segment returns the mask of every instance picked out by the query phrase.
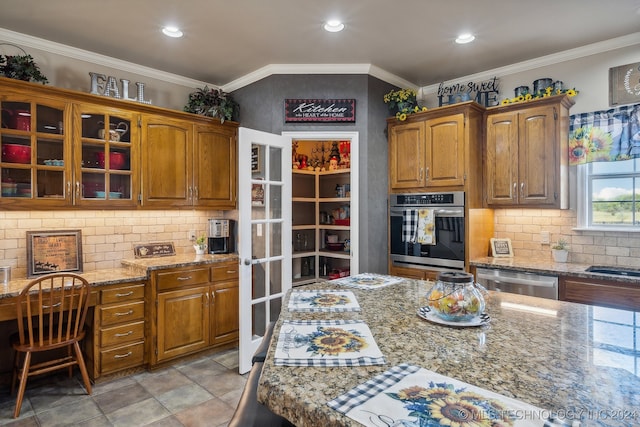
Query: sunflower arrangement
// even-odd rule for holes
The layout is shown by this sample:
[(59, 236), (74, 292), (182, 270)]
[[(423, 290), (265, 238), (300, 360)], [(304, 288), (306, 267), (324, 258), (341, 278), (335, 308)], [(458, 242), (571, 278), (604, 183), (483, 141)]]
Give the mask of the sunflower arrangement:
[(512, 98), (506, 98), (501, 101), (501, 105), (506, 105), (543, 98), (549, 97), (551, 96), (565, 94), (570, 97), (576, 96), (579, 92), (575, 88), (562, 90), (563, 89), (555, 89), (555, 90), (551, 87), (547, 87), (544, 91), (540, 91), (536, 93), (530, 93), (522, 94), (516, 97)]
[(396, 118), (401, 121), (405, 121), (409, 114), (415, 113), (423, 111), (427, 111), (427, 107), (420, 107), (417, 102), (417, 94), (415, 90), (411, 89), (400, 89), (398, 90), (393, 90), (384, 95), (383, 99), (386, 105), (387, 104), (390, 111), (395, 114)]

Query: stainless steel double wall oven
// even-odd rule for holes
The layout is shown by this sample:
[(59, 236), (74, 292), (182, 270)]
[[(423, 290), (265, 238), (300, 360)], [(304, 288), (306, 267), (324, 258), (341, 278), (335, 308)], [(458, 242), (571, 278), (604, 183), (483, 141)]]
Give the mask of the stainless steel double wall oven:
[[(443, 192), (441, 193), (417, 193), (395, 194), (390, 195), (390, 255), (393, 266), (435, 270), (464, 270), (465, 252), (465, 197), (464, 192)], [(435, 244), (421, 244), (414, 241), (407, 241), (403, 232), (403, 226), (410, 211), (415, 211), (423, 208), (432, 209), (434, 216), (433, 221), (435, 236)]]

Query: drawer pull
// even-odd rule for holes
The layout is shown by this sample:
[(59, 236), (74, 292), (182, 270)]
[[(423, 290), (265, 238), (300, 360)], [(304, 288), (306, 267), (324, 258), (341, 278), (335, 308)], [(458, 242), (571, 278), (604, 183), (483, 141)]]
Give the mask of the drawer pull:
[(43, 310), (44, 309), (48, 309), (58, 307), (63, 303), (59, 302), (51, 305), (42, 305)]
[(177, 280), (182, 281), (191, 280), (192, 278), (192, 276), (188, 276), (186, 277), (177, 277)]
[(125, 337), (130, 335), (134, 332), (130, 330), (131, 331), (129, 331), (125, 333), (115, 333), (114, 336), (117, 337)]
[(237, 270), (227, 270), (226, 273), (228, 274), (232, 274), (237, 273)]
[(131, 356), (133, 353), (130, 351), (125, 354), (119, 355), (118, 354), (114, 355), (115, 360), (116, 359), (125, 358)]
[(132, 291), (130, 291), (126, 293), (116, 293), (115, 296), (118, 297), (126, 297), (132, 295), (133, 295), (134, 292)]
[(133, 314), (135, 312), (132, 310), (128, 310), (127, 312), (121, 313), (117, 313), (119, 312), (114, 313), (115, 316), (125, 316)]

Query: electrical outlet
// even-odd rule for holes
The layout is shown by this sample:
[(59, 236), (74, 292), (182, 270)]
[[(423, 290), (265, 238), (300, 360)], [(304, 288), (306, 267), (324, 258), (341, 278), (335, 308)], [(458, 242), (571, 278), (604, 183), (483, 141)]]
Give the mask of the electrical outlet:
[(188, 240), (193, 241), (197, 240), (196, 239), (196, 231), (194, 230), (189, 230), (188, 233)]
[(540, 234), (540, 238), (541, 244), (550, 244), (550, 232), (548, 231), (541, 231)]

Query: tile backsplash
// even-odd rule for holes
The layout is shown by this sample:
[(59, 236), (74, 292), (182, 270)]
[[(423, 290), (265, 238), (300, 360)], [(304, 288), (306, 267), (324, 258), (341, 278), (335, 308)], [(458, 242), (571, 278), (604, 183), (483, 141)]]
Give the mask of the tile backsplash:
[(206, 234), (208, 218), (223, 218), (223, 213), (218, 211), (174, 210), (142, 211), (97, 210), (62, 211), (0, 211), (0, 266), (11, 266), (13, 279), (25, 278), (27, 274), (27, 246), (26, 231), (69, 230), (82, 230), (83, 271), (90, 271), (98, 269), (119, 267), (122, 259), (134, 258), (133, 249), (134, 245), (156, 242), (173, 242), (177, 253), (187, 253), (193, 250), (193, 242), (188, 240), (188, 231), (195, 230), (197, 235)]
[(576, 222), (576, 212), (572, 210), (521, 209), (496, 209), (494, 213), (495, 229), (495, 237), (511, 239), (515, 257), (545, 258), (551, 259), (551, 244), (542, 244), (541, 239), (541, 232), (546, 231), (550, 233), (550, 239), (551, 243), (563, 238), (570, 243), (569, 262), (596, 265), (611, 265), (640, 268), (640, 232), (611, 232), (574, 230)]

